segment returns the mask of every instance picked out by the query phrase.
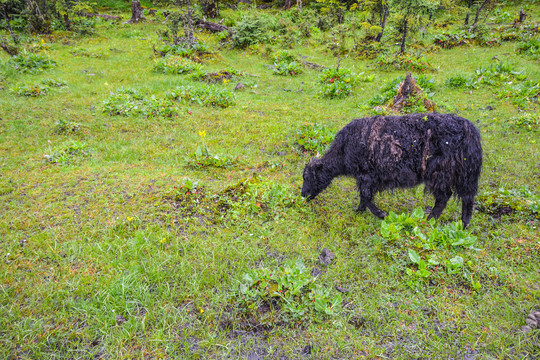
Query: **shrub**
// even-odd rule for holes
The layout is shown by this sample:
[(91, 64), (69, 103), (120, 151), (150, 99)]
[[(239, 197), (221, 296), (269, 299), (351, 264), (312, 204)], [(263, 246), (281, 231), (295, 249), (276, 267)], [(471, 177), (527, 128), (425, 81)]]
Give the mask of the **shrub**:
[(109, 115), (132, 116), (138, 115), (151, 116), (163, 116), (170, 117), (178, 114), (178, 109), (171, 101), (158, 99), (154, 96), (146, 96), (136, 89), (130, 88), (121, 88), (111, 94), (108, 98), (103, 101), (103, 111), (109, 113)]
[(274, 67), (273, 73), (277, 75), (288, 76), (286, 75), (295, 76), (302, 72), (302, 66), (298, 62), (295, 56), (285, 51), (281, 51), (273, 55)]
[(180, 86), (166, 94), (167, 98), (173, 100), (183, 99), (182, 100), (196, 103), (207, 106), (212, 106), (226, 108), (235, 104), (235, 98), (232, 92), (224, 89), (220, 89), (212, 85), (201, 87), (187, 86)]
[(171, 45), (163, 45), (153, 50), (161, 56), (173, 55), (183, 57), (194, 61), (199, 62), (207, 58), (211, 58), (214, 54), (210, 49), (208, 45), (204, 43), (200, 42), (199, 43), (189, 46), (185, 44)]
[(154, 71), (161, 73), (168, 74), (179, 74), (192, 73), (199, 74), (203, 73), (203, 69), (202, 65), (186, 58), (179, 56), (171, 55), (167, 55), (167, 56), (157, 59), (154, 67)]
[(249, 46), (254, 45), (260, 43), (264, 43), (269, 40), (268, 27), (266, 23), (263, 19), (259, 18), (251, 18), (245, 17), (233, 28), (234, 32), (232, 36), (232, 41), (233, 47), (243, 49)]
[(442, 48), (450, 49), (459, 46), (469, 45), (473, 41), (476, 36), (476, 34), (463, 30), (452, 33), (444, 33), (435, 35), (434, 40), (434, 44), (439, 46)]
[[(243, 275), (239, 287), (234, 293), (233, 298), (240, 310), (248, 317), (253, 318), (255, 322), (268, 325), (279, 323), (299, 324), (308, 323), (310, 319), (321, 320), (325, 318), (337, 315), (342, 309), (342, 298), (340, 293), (324, 288), (316, 284), (317, 278), (312, 277), (301, 259), (295, 262), (289, 261), (280, 267), (271, 269), (263, 267), (250, 271)], [(266, 311), (259, 311), (262, 307)]]
[(316, 123), (313, 125), (306, 125), (299, 129), (296, 133), (296, 139), (295, 141), (301, 151), (306, 151), (312, 153), (316, 153), (323, 154), (327, 149), (334, 139), (335, 134), (335, 130), (324, 125), (320, 125)]
[(418, 57), (406, 53), (404, 54), (397, 54), (389, 55), (382, 53), (373, 61), (375, 66), (385, 71), (402, 70), (414, 71), (421, 72), (434, 71), (435, 69), (430, 63), (428, 59), (423, 56)]
[(24, 53), (26, 54), (21, 54), (11, 57), (8, 62), (13, 68), (19, 72), (24, 73), (38, 73), (57, 65), (55, 61), (47, 58), (38, 54), (28, 53)]

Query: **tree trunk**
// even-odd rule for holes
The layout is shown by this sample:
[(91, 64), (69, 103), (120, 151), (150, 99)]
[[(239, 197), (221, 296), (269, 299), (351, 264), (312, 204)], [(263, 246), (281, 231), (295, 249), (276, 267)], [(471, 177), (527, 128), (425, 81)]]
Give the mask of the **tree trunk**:
[(524, 11), (525, 10), (521, 9), (519, 15), (519, 23), (523, 23), (526, 19), (527, 15)]
[(385, 6), (384, 11), (384, 13), (381, 24), (381, 30), (376, 37), (375, 41), (379, 42), (381, 41), (385, 27), (389, 9), (388, 6)]
[(71, 29), (69, 17), (67, 13), (65, 13), (64, 15), (63, 13), (63, 18), (66, 29), (66, 30), (70, 31)]
[(286, 10), (290, 9), (292, 0), (285, 0), (284, 9)]
[(219, 0), (206, 0), (201, 2), (202, 11), (204, 16), (210, 18), (216, 18), (219, 16), (218, 1)]
[(140, 21), (146, 20), (145, 19), (143, 15), (143, 9), (139, 1), (137, 0), (132, 0), (132, 18), (125, 23), (137, 23)]
[(198, 19), (198, 20), (195, 21), (195, 25), (210, 31), (213, 32), (218, 32), (227, 31), (231, 32), (231, 29), (221, 24)]
[(403, 35), (400, 49), (400, 53), (403, 54), (405, 51), (406, 40), (408, 29), (408, 18), (406, 17), (405, 19), (403, 31)]
[(484, 0), (484, 1), (479, 8), (476, 13), (475, 19), (473, 24), (472, 25), (473, 28), (476, 27), (478, 20), (480, 14), (485, 5), (487, 4), (489, 0)]
[(469, 23), (470, 14), (470, 10), (472, 6), (473, 2), (473, 0), (469, 0), (468, 3), (467, 11), (464, 23), (464, 25), (468, 25)]
[(15, 35), (11, 27), (10, 22), (5, 5), (4, 4), (3, 11), (4, 19), (5, 19), (7, 26), (9, 32), (13, 40), (14, 44), (18, 45), (18, 39)]
[(302, 0), (297, 0), (297, 6), (298, 10), (302, 10)]

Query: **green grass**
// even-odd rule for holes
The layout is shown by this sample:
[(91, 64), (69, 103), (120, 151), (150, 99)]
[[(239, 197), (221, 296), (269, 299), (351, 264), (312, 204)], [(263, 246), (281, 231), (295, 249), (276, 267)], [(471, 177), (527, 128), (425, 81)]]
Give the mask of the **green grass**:
[[(475, 210), (470, 228), (479, 250), (470, 253), (481, 288), (477, 291), (455, 277), (433, 284), (408, 285), (401, 265), (381, 250), (381, 221), (368, 213), (354, 214), (358, 200), (353, 179), (339, 178), (315, 200), (306, 204), (299, 198), (303, 168), (311, 154), (297, 147), (298, 133), (311, 125), (337, 130), (354, 118), (373, 114), (367, 102), (384, 87), (384, 83), (404, 74), (399, 71), (381, 72), (372, 68), (371, 61), (347, 57), (340, 65), (358, 74), (375, 75), (375, 82), (360, 82), (346, 99), (321, 99), (318, 72), (308, 69), (294, 77), (272, 75), (272, 59), (248, 50), (221, 49), (214, 34), (196, 34), (221, 56), (203, 63), (206, 72), (230, 69), (255, 75), (236, 78), (257, 85), (235, 92), (235, 105), (224, 109), (177, 101), (177, 116), (111, 116), (103, 110), (103, 101), (120, 88), (132, 88), (160, 100), (178, 86), (202, 86), (188, 75), (159, 74), (153, 71), (152, 48), (160, 21), (133, 25), (116, 25), (111, 29), (100, 22), (94, 37), (65, 39), (60, 36), (42, 53), (58, 65), (39, 74), (9, 72), (0, 92), (0, 359), (140, 358), (203, 359), (247, 358), (250, 353), (297, 359), (308, 344), (315, 359), (356, 358), (430, 358), (525, 359), (539, 357), (538, 333), (521, 334), (527, 313), (540, 306), (540, 243), (538, 217), (522, 211), (496, 217)], [(482, 85), (477, 90), (447, 88), (445, 79), (495, 64), (494, 55), (536, 82), (540, 81), (540, 68), (534, 59), (515, 55), (516, 42), (505, 42), (500, 47), (458, 47), (428, 55), (437, 71), (429, 74), (436, 83), (433, 100), (445, 110), (473, 120), (481, 131), (485, 158), (479, 193), (484, 194), (527, 186), (536, 196), (540, 192), (538, 130), (514, 126), (521, 113), (513, 103), (497, 98), (498, 87)], [(273, 269), (301, 258), (308, 270), (322, 268), (316, 283), (336, 296), (335, 285), (346, 288), (342, 311), (328, 318), (308, 318), (300, 324), (265, 326), (250, 322), (236, 305), (234, 297), (244, 274), (260, 268)], [(433, 206), (433, 199), (418, 188), (379, 194), (376, 202), (385, 210), (410, 214), (417, 207)], [(37, 84), (48, 78), (65, 80), (68, 86), (41, 97), (18, 97), (8, 89), (19, 84)], [(313, 38), (308, 45), (294, 47), (290, 52), (319, 64), (334, 67), (336, 60)], [(235, 160), (230, 167), (190, 167), (197, 148), (203, 145), (212, 153)], [(46, 155), (69, 148), (70, 144), (84, 144), (84, 155), (59, 164), (47, 160)], [(452, 200), (438, 222), (442, 225), (459, 220), (461, 204)], [(185, 186), (185, 177), (197, 182), (197, 193), (179, 197), (170, 196)], [(329, 248), (337, 257), (330, 266), (319, 265), (317, 259), (323, 248)], [(239, 184), (255, 176), (261, 182), (244, 192)], [(102, 57), (73, 56), (74, 47)], [(215, 86), (234, 92), (236, 81)], [(539, 7), (534, 6), (530, 16), (539, 20)], [(539, 112), (538, 104), (530, 103), (529, 113)], [(59, 132), (59, 121), (70, 126)], [(231, 208), (223, 209), (220, 201), (227, 201)]]

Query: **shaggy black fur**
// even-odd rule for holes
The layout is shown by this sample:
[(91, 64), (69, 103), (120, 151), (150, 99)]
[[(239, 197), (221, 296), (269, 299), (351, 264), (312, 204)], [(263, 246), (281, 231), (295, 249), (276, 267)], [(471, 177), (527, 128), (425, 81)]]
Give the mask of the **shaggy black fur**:
[(380, 219), (387, 215), (371, 202), (377, 192), (397, 188), (408, 188), (424, 183), (426, 190), (435, 196), (435, 204), (428, 218), (438, 218), (446, 206), (447, 202), (454, 192), (462, 202), (462, 222), (465, 227), (469, 224), (477, 191), (482, 162), (482, 150), (479, 131), (469, 120), (450, 114), (429, 113), (400, 116), (378, 116), (367, 118), (355, 119), (338, 132), (328, 151), (319, 159), (311, 159), (304, 169), (302, 195), (311, 199), (315, 197), (328, 186), (335, 177), (344, 175), (356, 178), (360, 201), (357, 211), (363, 211), (367, 208)]

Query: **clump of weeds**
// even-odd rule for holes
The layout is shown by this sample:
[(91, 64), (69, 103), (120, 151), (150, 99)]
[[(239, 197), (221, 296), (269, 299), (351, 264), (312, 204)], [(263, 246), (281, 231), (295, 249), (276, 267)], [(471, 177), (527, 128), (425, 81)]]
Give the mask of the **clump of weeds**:
[(334, 289), (324, 287), (317, 282), (318, 277), (312, 277), (301, 258), (295, 261), (288, 261), (276, 268), (261, 267), (257, 269), (249, 271), (242, 276), (238, 288), (234, 290), (231, 300), (237, 308), (241, 317), (251, 323), (272, 327), (277, 325), (300, 326), (313, 321), (318, 322), (334, 317), (342, 312), (342, 295)]

